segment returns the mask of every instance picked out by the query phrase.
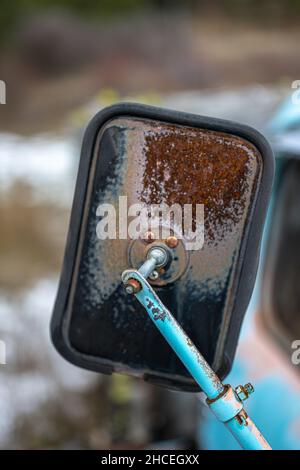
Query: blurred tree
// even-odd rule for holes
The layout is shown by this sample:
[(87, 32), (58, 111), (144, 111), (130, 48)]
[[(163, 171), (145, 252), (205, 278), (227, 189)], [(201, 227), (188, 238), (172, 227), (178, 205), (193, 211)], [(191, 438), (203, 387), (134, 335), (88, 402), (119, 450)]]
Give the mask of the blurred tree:
[(294, 15), (300, 13), (300, 0), (100, 0), (14, 0), (1, 0), (0, 27), (0, 40), (5, 39), (13, 27), (26, 16), (43, 12), (52, 9), (62, 9), (69, 12), (95, 19), (111, 17), (152, 9), (157, 10), (171, 10), (178, 9), (207, 11), (218, 12), (223, 15), (237, 16), (258, 21), (262, 19), (269, 19), (286, 17), (292, 19)]
[(10, 0), (1, 0), (0, 25), (0, 39), (2, 40), (6, 38), (12, 28), (25, 17), (51, 10), (59, 9), (94, 19), (98, 19), (102, 17), (117, 16), (138, 11), (150, 6), (154, 3), (152, 0), (91, 0), (87, 1), (83, 0), (16, 0), (13, 2)]

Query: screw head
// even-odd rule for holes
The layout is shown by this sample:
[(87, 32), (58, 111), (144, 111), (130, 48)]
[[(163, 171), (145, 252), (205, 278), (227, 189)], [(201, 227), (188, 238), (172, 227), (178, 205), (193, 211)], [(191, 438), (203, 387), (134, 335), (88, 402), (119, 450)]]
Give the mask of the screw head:
[(178, 243), (178, 241), (177, 237), (173, 236), (169, 236), (166, 240), (166, 243), (169, 248), (173, 248), (173, 249), (177, 247)]
[(146, 231), (142, 237), (143, 241), (150, 244), (151, 243), (155, 241), (155, 236), (153, 232), (149, 231), (147, 233)]
[(152, 280), (157, 280), (159, 276), (159, 274), (157, 270), (155, 270), (149, 275), (149, 279)]

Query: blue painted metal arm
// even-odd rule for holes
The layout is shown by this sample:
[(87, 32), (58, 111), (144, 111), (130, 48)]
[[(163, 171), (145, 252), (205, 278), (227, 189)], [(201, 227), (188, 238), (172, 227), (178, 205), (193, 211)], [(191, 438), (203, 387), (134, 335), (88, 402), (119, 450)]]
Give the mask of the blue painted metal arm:
[(244, 409), (243, 402), (233, 388), (229, 385), (224, 385), (203, 357), (175, 319), (162, 303), (150, 285), (139, 271), (133, 269), (124, 271), (122, 278), (124, 284), (128, 284), (128, 280), (132, 280), (140, 286), (134, 293), (136, 297), (143, 306), (154, 323), (186, 367), (192, 376), (207, 396), (207, 404), (219, 420), (223, 422), (240, 444), (242, 448), (252, 450), (271, 450), (270, 446), (247, 414)]

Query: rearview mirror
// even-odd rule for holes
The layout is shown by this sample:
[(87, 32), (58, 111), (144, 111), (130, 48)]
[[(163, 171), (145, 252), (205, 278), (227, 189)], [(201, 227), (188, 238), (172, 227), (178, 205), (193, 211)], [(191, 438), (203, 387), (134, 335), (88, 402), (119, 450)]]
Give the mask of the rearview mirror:
[(212, 367), (223, 379), (231, 368), (243, 317), (254, 285), (262, 231), (273, 175), (273, 156), (267, 141), (253, 129), (230, 122), (135, 104), (120, 104), (103, 110), (94, 117), (85, 133), (62, 273), (51, 326), (53, 341), (59, 352), (68, 360), (80, 366), (103, 373), (122, 372), (171, 388), (183, 390), (200, 391), (195, 382), (153, 325), (134, 296), (127, 296), (121, 281), (121, 273), (129, 267), (139, 268), (155, 242), (166, 246), (170, 254), (170, 263), (152, 273), (149, 280), (164, 303), (173, 314)]

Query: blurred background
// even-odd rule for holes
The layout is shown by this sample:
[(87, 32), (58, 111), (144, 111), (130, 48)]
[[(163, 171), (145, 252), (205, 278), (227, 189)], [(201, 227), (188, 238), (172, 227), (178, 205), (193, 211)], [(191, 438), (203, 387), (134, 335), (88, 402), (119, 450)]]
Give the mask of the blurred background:
[[(6, 82), (6, 104), (0, 105), (0, 338), (6, 343), (6, 365), (0, 366), (0, 448), (80, 448), (88, 449), (115, 448), (119, 449), (170, 446), (181, 448), (231, 448), (235, 445), (205, 413), (197, 396), (165, 391), (123, 376), (105, 377), (81, 370), (69, 364), (56, 353), (49, 339), (49, 324), (61, 266), (78, 164), (82, 134), (89, 120), (100, 108), (118, 101), (131, 100), (235, 120), (253, 125), (264, 132), (281, 103), (291, 92), (291, 83), (300, 78), (300, 0), (92, 0), (51, 0), (2, 0), (0, 16), (0, 79)], [(265, 338), (254, 318), (253, 307), (244, 328), (233, 377), (240, 381), (246, 373), (249, 352), (255, 344), (256, 359), (261, 365), (259, 374), (252, 368), (246, 379), (263, 384), (257, 396), (257, 418), (263, 428), (264, 391), (269, 391), (263, 379), (272, 371), (283, 378), (284, 384), (271, 386), (277, 391), (275, 407), (282, 408), (281, 395), (292, 388), (293, 415), (285, 408), (277, 415), (271, 408), (273, 422), (265, 425), (268, 433), (276, 433), (279, 448), (300, 448), (300, 401), (299, 368), (291, 368), (290, 357), (277, 346), (280, 341)], [(299, 146), (300, 138), (294, 136), (292, 145)], [(296, 286), (299, 279), (294, 272)]]

